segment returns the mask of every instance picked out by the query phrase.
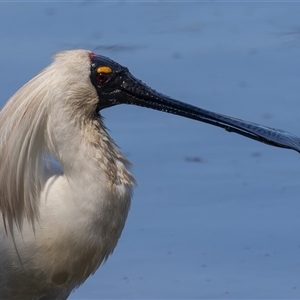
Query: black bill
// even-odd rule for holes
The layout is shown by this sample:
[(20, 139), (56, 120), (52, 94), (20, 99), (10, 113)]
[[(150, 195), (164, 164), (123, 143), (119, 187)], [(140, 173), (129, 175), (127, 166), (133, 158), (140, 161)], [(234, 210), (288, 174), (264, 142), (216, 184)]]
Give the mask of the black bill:
[[(200, 121), (206, 123), (223, 128), (227, 131), (236, 133), (260, 142), (273, 146), (295, 150), (300, 153), (300, 138), (292, 134), (282, 130), (272, 128), (254, 123), (208, 111), (173, 99), (158, 92), (152, 89), (137, 79), (124, 67), (105, 57), (96, 55), (91, 58), (92, 63), (91, 72), (91, 79), (93, 84), (96, 88), (99, 96), (99, 103), (98, 110), (118, 104), (129, 104), (146, 107)], [(95, 76), (100, 77), (101, 81), (97, 80)], [(101, 68), (106, 74), (100, 72)]]

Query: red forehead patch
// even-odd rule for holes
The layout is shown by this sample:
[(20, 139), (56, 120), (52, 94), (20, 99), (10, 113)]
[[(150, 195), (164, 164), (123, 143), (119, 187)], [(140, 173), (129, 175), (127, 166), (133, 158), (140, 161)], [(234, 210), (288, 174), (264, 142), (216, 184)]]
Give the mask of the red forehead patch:
[(94, 53), (92, 52), (90, 53), (89, 54), (89, 58), (92, 59), (96, 56), (98, 56)]

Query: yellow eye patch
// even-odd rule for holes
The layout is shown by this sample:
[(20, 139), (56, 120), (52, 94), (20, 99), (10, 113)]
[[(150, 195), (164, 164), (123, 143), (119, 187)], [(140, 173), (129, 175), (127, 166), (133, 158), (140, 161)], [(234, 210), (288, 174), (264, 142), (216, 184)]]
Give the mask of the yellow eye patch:
[(96, 69), (97, 73), (111, 73), (112, 71), (113, 70), (109, 67), (105, 66), (102, 66)]

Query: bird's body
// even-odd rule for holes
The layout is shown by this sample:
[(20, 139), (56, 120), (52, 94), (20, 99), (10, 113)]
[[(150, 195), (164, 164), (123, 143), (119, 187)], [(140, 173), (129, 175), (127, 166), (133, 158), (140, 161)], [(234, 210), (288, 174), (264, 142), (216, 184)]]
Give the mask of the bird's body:
[[(0, 221), (0, 299), (32, 299), (32, 294), (37, 299), (66, 299), (69, 293), (95, 271), (114, 249), (123, 228), (129, 208), (134, 180), (126, 168), (128, 163), (107, 134), (100, 118), (88, 113), (83, 115), (77, 120), (73, 116), (76, 105), (74, 98), (68, 99), (68, 95), (59, 95), (64, 97), (64, 107), (61, 107), (61, 101), (56, 100), (56, 93), (66, 85), (72, 89), (73, 84), (78, 85), (77, 81), (60, 80), (64, 71), (70, 70), (70, 66), (66, 65), (61, 54), (54, 64), (40, 74), (38, 80), (31, 81), (12, 98), (2, 112), (1, 118), (14, 123), (1, 123), (0, 140), (8, 139), (2, 147), (2, 153), (13, 144), (12, 137), (18, 130), (22, 131), (20, 119), (33, 125), (32, 132), (40, 131), (30, 135), (29, 140), (23, 140), (21, 146), (32, 150), (24, 151), (24, 158), (21, 149), (10, 147), (10, 159), (15, 159), (13, 172), (19, 175), (24, 173), (30, 178), (25, 178), (27, 186), (22, 193), (36, 191), (35, 195), (20, 195), (29, 201), (31, 196), (39, 195), (37, 206), (39, 214), (37, 218), (30, 217), (34, 212), (33, 208), (24, 203), (24, 211), (28, 212), (28, 218), (17, 215), (17, 223), (7, 215), (4, 222)], [(34, 95), (26, 96), (26, 90), (37, 91), (36, 85), (43, 90), (44, 97), (38, 98), (40, 105), (51, 106), (39, 119), (39, 123), (32, 123), (31, 114), (24, 113), (20, 107), (30, 105)], [(72, 60), (76, 67), (85, 57), (88, 64), (88, 56), (86, 52), (75, 52)], [(61, 165), (62, 169), (52, 167), (48, 156), (50, 152)], [(8, 193), (14, 193), (15, 186), (2, 187), (2, 191), (6, 188)], [(97, 96), (90, 83), (90, 89), (96, 102)], [(56, 78), (53, 87), (49, 79), (50, 75)], [(88, 82), (85, 87), (79, 90), (87, 92)], [(61, 114), (63, 122), (56, 122)], [(38, 168), (38, 174), (30, 174)], [(73, 71), (79, 76), (80, 69)], [(7, 133), (2, 129), (8, 125)], [(34, 177), (35, 182), (26, 181)], [(2, 172), (2, 178), (9, 175)], [(20, 111), (14, 110), (17, 104)], [(86, 99), (94, 98), (88, 95)], [(19, 184), (23, 185), (21, 177)], [(15, 212), (19, 213), (17, 206)], [(51, 99), (52, 103), (46, 102)]]
[(0, 221), (0, 299), (44, 299), (66, 299), (72, 290), (84, 282), (114, 250), (123, 229), (130, 205), (132, 191), (135, 181), (128, 169), (130, 164), (120, 152), (106, 131), (99, 110), (122, 103), (139, 105), (179, 115), (218, 126), (268, 144), (300, 151), (299, 140), (296, 136), (285, 132), (207, 111), (172, 99), (153, 90), (133, 77), (126, 68), (107, 58), (84, 50), (73, 50), (59, 53), (52, 64), (41, 72), (12, 96), (0, 113), (0, 210), (2, 214)]

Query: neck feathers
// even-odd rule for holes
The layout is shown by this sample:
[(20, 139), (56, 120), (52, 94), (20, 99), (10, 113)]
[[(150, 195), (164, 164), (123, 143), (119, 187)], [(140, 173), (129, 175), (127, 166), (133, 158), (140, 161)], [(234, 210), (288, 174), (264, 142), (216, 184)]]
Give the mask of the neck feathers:
[(33, 220), (35, 216), (38, 216), (38, 196), (44, 184), (44, 178), (42, 170), (42, 159), (46, 154), (48, 150), (45, 141), (46, 137), (47, 111), (47, 90), (44, 83), (44, 71), (30, 81), (11, 98), (0, 113), (0, 159), (1, 163), (0, 174), (0, 207), (3, 217), (13, 218), (19, 226), (24, 213), (29, 220)]
[(89, 67), (83, 68), (83, 60), (88, 67), (89, 64), (87, 52), (77, 51), (71, 63), (66, 58), (66, 53), (59, 54), (55, 62), (32, 79), (10, 98), (0, 114), (0, 208), (4, 220), (14, 221), (20, 228), (24, 215), (32, 224), (39, 215), (39, 197), (47, 179), (45, 165), (51, 155), (60, 163), (64, 176), (71, 177), (76, 167), (79, 175), (85, 165), (85, 159), (89, 160), (89, 165), (105, 176), (109, 185), (114, 191), (118, 191), (120, 185), (125, 186), (130, 190), (135, 183), (133, 178), (126, 168), (130, 163), (125, 159), (107, 133), (100, 117), (94, 114), (99, 100), (96, 92), (89, 79)]
[(80, 175), (87, 159), (90, 166), (94, 168), (96, 174), (104, 174), (109, 186), (115, 191), (119, 190), (120, 185), (126, 186), (130, 191), (135, 182), (133, 178), (126, 168), (130, 164), (119, 151), (107, 133), (100, 117), (95, 114), (96, 108), (99, 100), (95, 89), (89, 80), (90, 68), (89, 51), (75, 50), (59, 53), (54, 62), (26, 84), (10, 98), (0, 114), (0, 209), (4, 220), (14, 221), (21, 228), (24, 215), (32, 224), (39, 215), (39, 198), (48, 176), (45, 166), (52, 155), (60, 164), (64, 176), (71, 177), (76, 171)]

